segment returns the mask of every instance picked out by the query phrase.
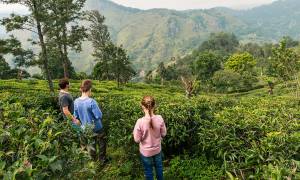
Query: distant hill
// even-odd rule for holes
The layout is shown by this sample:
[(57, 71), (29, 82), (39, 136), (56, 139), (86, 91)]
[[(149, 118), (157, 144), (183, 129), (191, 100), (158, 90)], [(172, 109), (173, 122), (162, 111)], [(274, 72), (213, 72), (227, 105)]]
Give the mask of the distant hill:
[(114, 40), (119, 44), (123, 44), (129, 52), (135, 66), (139, 69), (147, 69), (152, 68), (162, 61), (168, 61), (173, 57), (182, 56), (201, 44), (208, 37), (210, 33), (223, 31), (235, 33), (240, 39), (243, 42), (253, 41), (258, 42), (264, 42), (269, 41), (276, 42), (283, 36), (288, 35), (294, 38), (300, 39), (300, 0), (280, 0), (270, 4), (248, 10), (239, 11), (226, 8), (215, 8), (207, 10), (194, 10), (180, 11), (161, 9), (142, 10), (124, 7), (107, 0), (89, 0), (86, 8), (99, 10), (107, 19), (106, 23), (109, 27)]
[[(191, 10), (181, 11), (162, 9), (141, 10), (122, 6), (107, 0), (87, 0), (86, 9), (94, 9), (98, 10), (106, 17), (106, 21), (113, 39), (118, 45), (122, 44), (128, 51), (134, 65), (139, 70), (147, 70), (155, 67), (160, 61), (168, 61), (173, 57), (183, 56), (200, 45), (203, 41), (207, 39), (210, 33), (223, 31), (235, 33), (242, 42), (254, 41), (259, 43), (269, 41), (276, 42), (283, 36), (288, 35), (296, 39), (300, 38), (300, 0), (280, 0), (268, 5), (258, 7), (248, 10), (234, 10), (227, 8), (216, 8), (205, 10)], [(81, 71), (90, 72), (93, 66), (92, 49), (90, 43), (86, 42), (84, 45), (84, 50), (81, 54), (71, 53), (70, 57), (77, 71)]]

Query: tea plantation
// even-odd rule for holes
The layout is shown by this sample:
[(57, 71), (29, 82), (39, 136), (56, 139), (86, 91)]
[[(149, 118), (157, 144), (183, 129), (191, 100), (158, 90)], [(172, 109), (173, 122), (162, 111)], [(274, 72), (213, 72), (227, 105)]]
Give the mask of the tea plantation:
[[(165, 179), (300, 179), (300, 100), (282, 86), (277, 85), (273, 96), (269, 96), (266, 89), (260, 89), (242, 94), (212, 94), (200, 95), (187, 100), (184, 95), (184, 91), (179, 87), (141, 84), (127, 84), (120, 88), (113, 82), (95, 82), (93, 90), (93, 96), (98, 102), (104, 114), (103, 120), (108, 136), (108, 154), (111, 158), (110, 162), (104, 166), (92, 161), (86, 151), (81, 147), (76, 134), (68, 122), (63, 121), (58, 106), (56, 97), (51, 97), (45, 81), (27, 80), (20, 81), (14, 80), (0, 81), (0, 178), (5, 179), (143, 179), (143, 170), (139, 160), (138, 145), (133, 142), (132, 132), (135, 122), (142, 114), (139, 103), (142, 96), (148, 94), (153, 95), (158, 102), (157, 113), (163, 115), (169, 132), (163, 142), (164, 164)], [(71, 81), (71, 91), (74, 97), (79, 97), (79, 81)]]

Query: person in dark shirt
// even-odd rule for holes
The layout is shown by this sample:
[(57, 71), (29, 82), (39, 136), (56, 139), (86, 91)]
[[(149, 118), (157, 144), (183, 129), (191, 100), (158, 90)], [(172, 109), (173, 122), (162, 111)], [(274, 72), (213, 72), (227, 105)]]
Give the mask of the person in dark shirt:
[(72, 95), (69, 92), (70, 82), (66, 79), (61, 79), (59, 82), (60, 91), (59, 94), (59, 104), (61, 111), (63, 114), (64, 119), (69, 119), (74, 123), (72, 124), (80, 125), (80, 121), (73, 116), (74, 110), (74, 103)]

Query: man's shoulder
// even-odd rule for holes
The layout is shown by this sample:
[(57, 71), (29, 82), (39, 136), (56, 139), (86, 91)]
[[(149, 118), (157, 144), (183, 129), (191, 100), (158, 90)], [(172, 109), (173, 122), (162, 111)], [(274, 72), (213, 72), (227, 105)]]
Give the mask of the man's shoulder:
[(60, 92), (59, 94), (59, 98), (68, 98), (73, 99), (72, 95), (70, 93)]
[(80, 102), (89, 103), (93, 103), (94, 100), (91, 98), (82, 99), (79, 97), (75, 99), (74, 102), (78, 102), (76, 103)]

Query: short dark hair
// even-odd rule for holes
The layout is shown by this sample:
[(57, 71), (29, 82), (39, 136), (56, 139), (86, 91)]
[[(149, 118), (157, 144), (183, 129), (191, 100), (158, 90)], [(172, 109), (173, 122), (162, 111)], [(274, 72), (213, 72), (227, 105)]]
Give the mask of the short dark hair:
[(68, 85), (70, 84), (68, 79), (63, 78), (65, 79), (60, 79), (59, 81), (59, 85), (60, 89), (65, 89), (67, 86)]
[(88, 92), (92, 87), (92, 81), (90, 80), (84, 80), (81, 85), (80, 88), (82, 92)]

